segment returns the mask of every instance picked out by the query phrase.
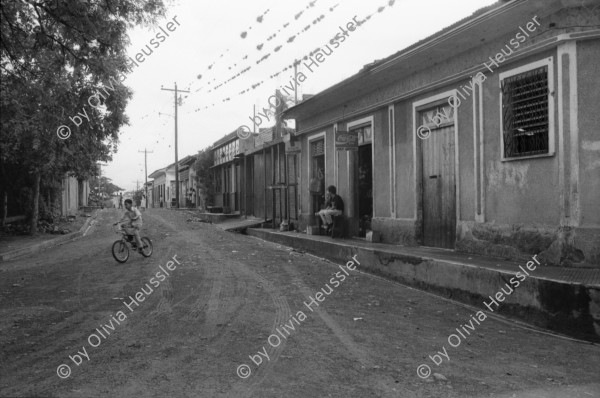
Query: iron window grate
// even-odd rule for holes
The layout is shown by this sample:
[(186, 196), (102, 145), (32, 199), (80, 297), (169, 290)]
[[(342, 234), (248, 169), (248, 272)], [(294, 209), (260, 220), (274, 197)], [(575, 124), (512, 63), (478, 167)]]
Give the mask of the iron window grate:
[(544, 66), (517, 75), (506, 78), (502, 81), (502, 98), (504, 153), (506, 158), (528, 156), (540, 154), (545, 154), (549, 152), (549, 130), (548, 67)]
[(313, 157), (318, 156), (324, 155), (325, 151), (324, 144), (324, 140), (317, 140), (319, 141), (312, 142), (311, 145), (311, 154)]

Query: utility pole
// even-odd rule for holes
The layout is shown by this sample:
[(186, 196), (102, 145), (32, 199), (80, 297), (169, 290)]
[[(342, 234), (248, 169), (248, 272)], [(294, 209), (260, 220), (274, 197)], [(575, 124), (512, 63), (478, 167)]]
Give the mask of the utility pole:
[(178, 209), (180, 207), (179, 198), (179, 179), (178, 156), (178, 133), (177, 129), (178, 123), (178, 100), (177, 96), (179, 92), (189, 93), (189, 91), (182, 90), (178, 90), (176, 82), (174, 83), (174, 89), (168, 89), (161, 86), (161, 90), (168, 91), (174, 91), (175, 121), (175, 172), (176, 182), (175, 187), (176, 193), (175, 191), (176, 205)]
[[(146, 147), (143, 152), (144, 154), (145, 161), (144, 166), (145, 164), (145, 188), (146, 208), (148, 203), (148, 199), (147, 172), (147, 153), (153, 153), (153, 151), (147, 151)], [(142, 151), (137, 150), (140, 154)]]
[[(139, 191), (139, 179), (138, 179), (135, 181), (136, 185), (136, 189), (132, 198), (134, 201), (134, 206), (138, 207), (137, 206), (137, 202), (136, 204), (135, 198)], [(141, 201), (139, 202), (141, 203)], [(141, 204), (139, 205), (141, 206)]]

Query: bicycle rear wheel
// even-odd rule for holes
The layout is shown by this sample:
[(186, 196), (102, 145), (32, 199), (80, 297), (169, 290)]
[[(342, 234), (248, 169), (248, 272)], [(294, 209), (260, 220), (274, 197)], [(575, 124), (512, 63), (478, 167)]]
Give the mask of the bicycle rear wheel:
[(142, 253), (143, 257), (149, 257), (152, 255), (153, 251), (153, 247), (152, 243), (150, 239), (146, 237), (142, 237), (141, 240), (143, 244)]
[(112, 248), (112, 254), (116, 261), (120, 263), (123, 263), (127, 261), (129, 257), (129, 247), (128, 249), (126, 242), (125, 244), (122, 240), (118, 240), (113, 243)]

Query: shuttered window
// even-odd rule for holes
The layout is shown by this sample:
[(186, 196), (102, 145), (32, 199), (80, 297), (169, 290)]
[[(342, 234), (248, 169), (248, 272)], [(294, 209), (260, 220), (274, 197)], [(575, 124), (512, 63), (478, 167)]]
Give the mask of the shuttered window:
[(501, 84), (502, 96), (502, 109), (504, 158), (511, 158), (543, 154), (547, 154), (549, 150), (549, 95), (548, 66), (538, 68), (503, 79)]

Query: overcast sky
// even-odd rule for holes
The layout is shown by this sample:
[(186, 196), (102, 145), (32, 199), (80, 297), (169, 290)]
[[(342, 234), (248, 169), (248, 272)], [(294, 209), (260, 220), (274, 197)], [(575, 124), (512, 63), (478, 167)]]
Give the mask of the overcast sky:
[[(153, 51), (123, 82), (135, 92), (126, 112), (131, 122), (121, 130), (119, 148), (112, 161), (102, 171), (116, 184), (128, 190), (135, 188), (137, 180), (144, 181), (144, 154), (138, 152), (148, 148), (148, 173), (174, 162), (174, 94), (160, 88), (173, 88), (176, 81), (179, 89), (189, 90), (178, 109), (179, 159), (196, 153), (243, 124), (251, 126), (250, 117), (254, 106), (268, 107), (267, 99), (276, 89), (289, 82), (293, 75), (293, 70), (287, 70), (274, 79), (269, 77), (318, 47), (323, 46), (344, 26), (356, 16), (363, 21), (367, 15), (373, 14), (369, 20), (353, 32), (312, 72), (304, 67), (299, 68), (307, 77), (299, 86), (300, 95), (317, 93), (356, 73), (366, 64), (388, 56), (428, 36), (494, 2), (490, 0), (397, 0), (389, 7), (389, 0), (232, 0), (228, 1), (180, 0), (173, 3), (164, 21), (158, 24), (170, 35), (163, 41), (155, 40), (160, 28), (136, 28), (130, 32), (131, 44), (128, 53), (133, 59), (148, 44)], [(211, 88), (235, 75), (248, 66), (250, 70), (210, 93)], [(179, 25), (174, 23), (169, 31), (165, 25), (175, 17)], [(265, 54), (271, 54), (265, 61), (255, 64)], [(262, 81), (261, 85), (252, 90), (251, 86)], [(302, 31), (309, 24), (311, 29)], [(288, 39), (295, 35), (291, 44)], [(249, 88), (243, 95), (238, 93)]]

